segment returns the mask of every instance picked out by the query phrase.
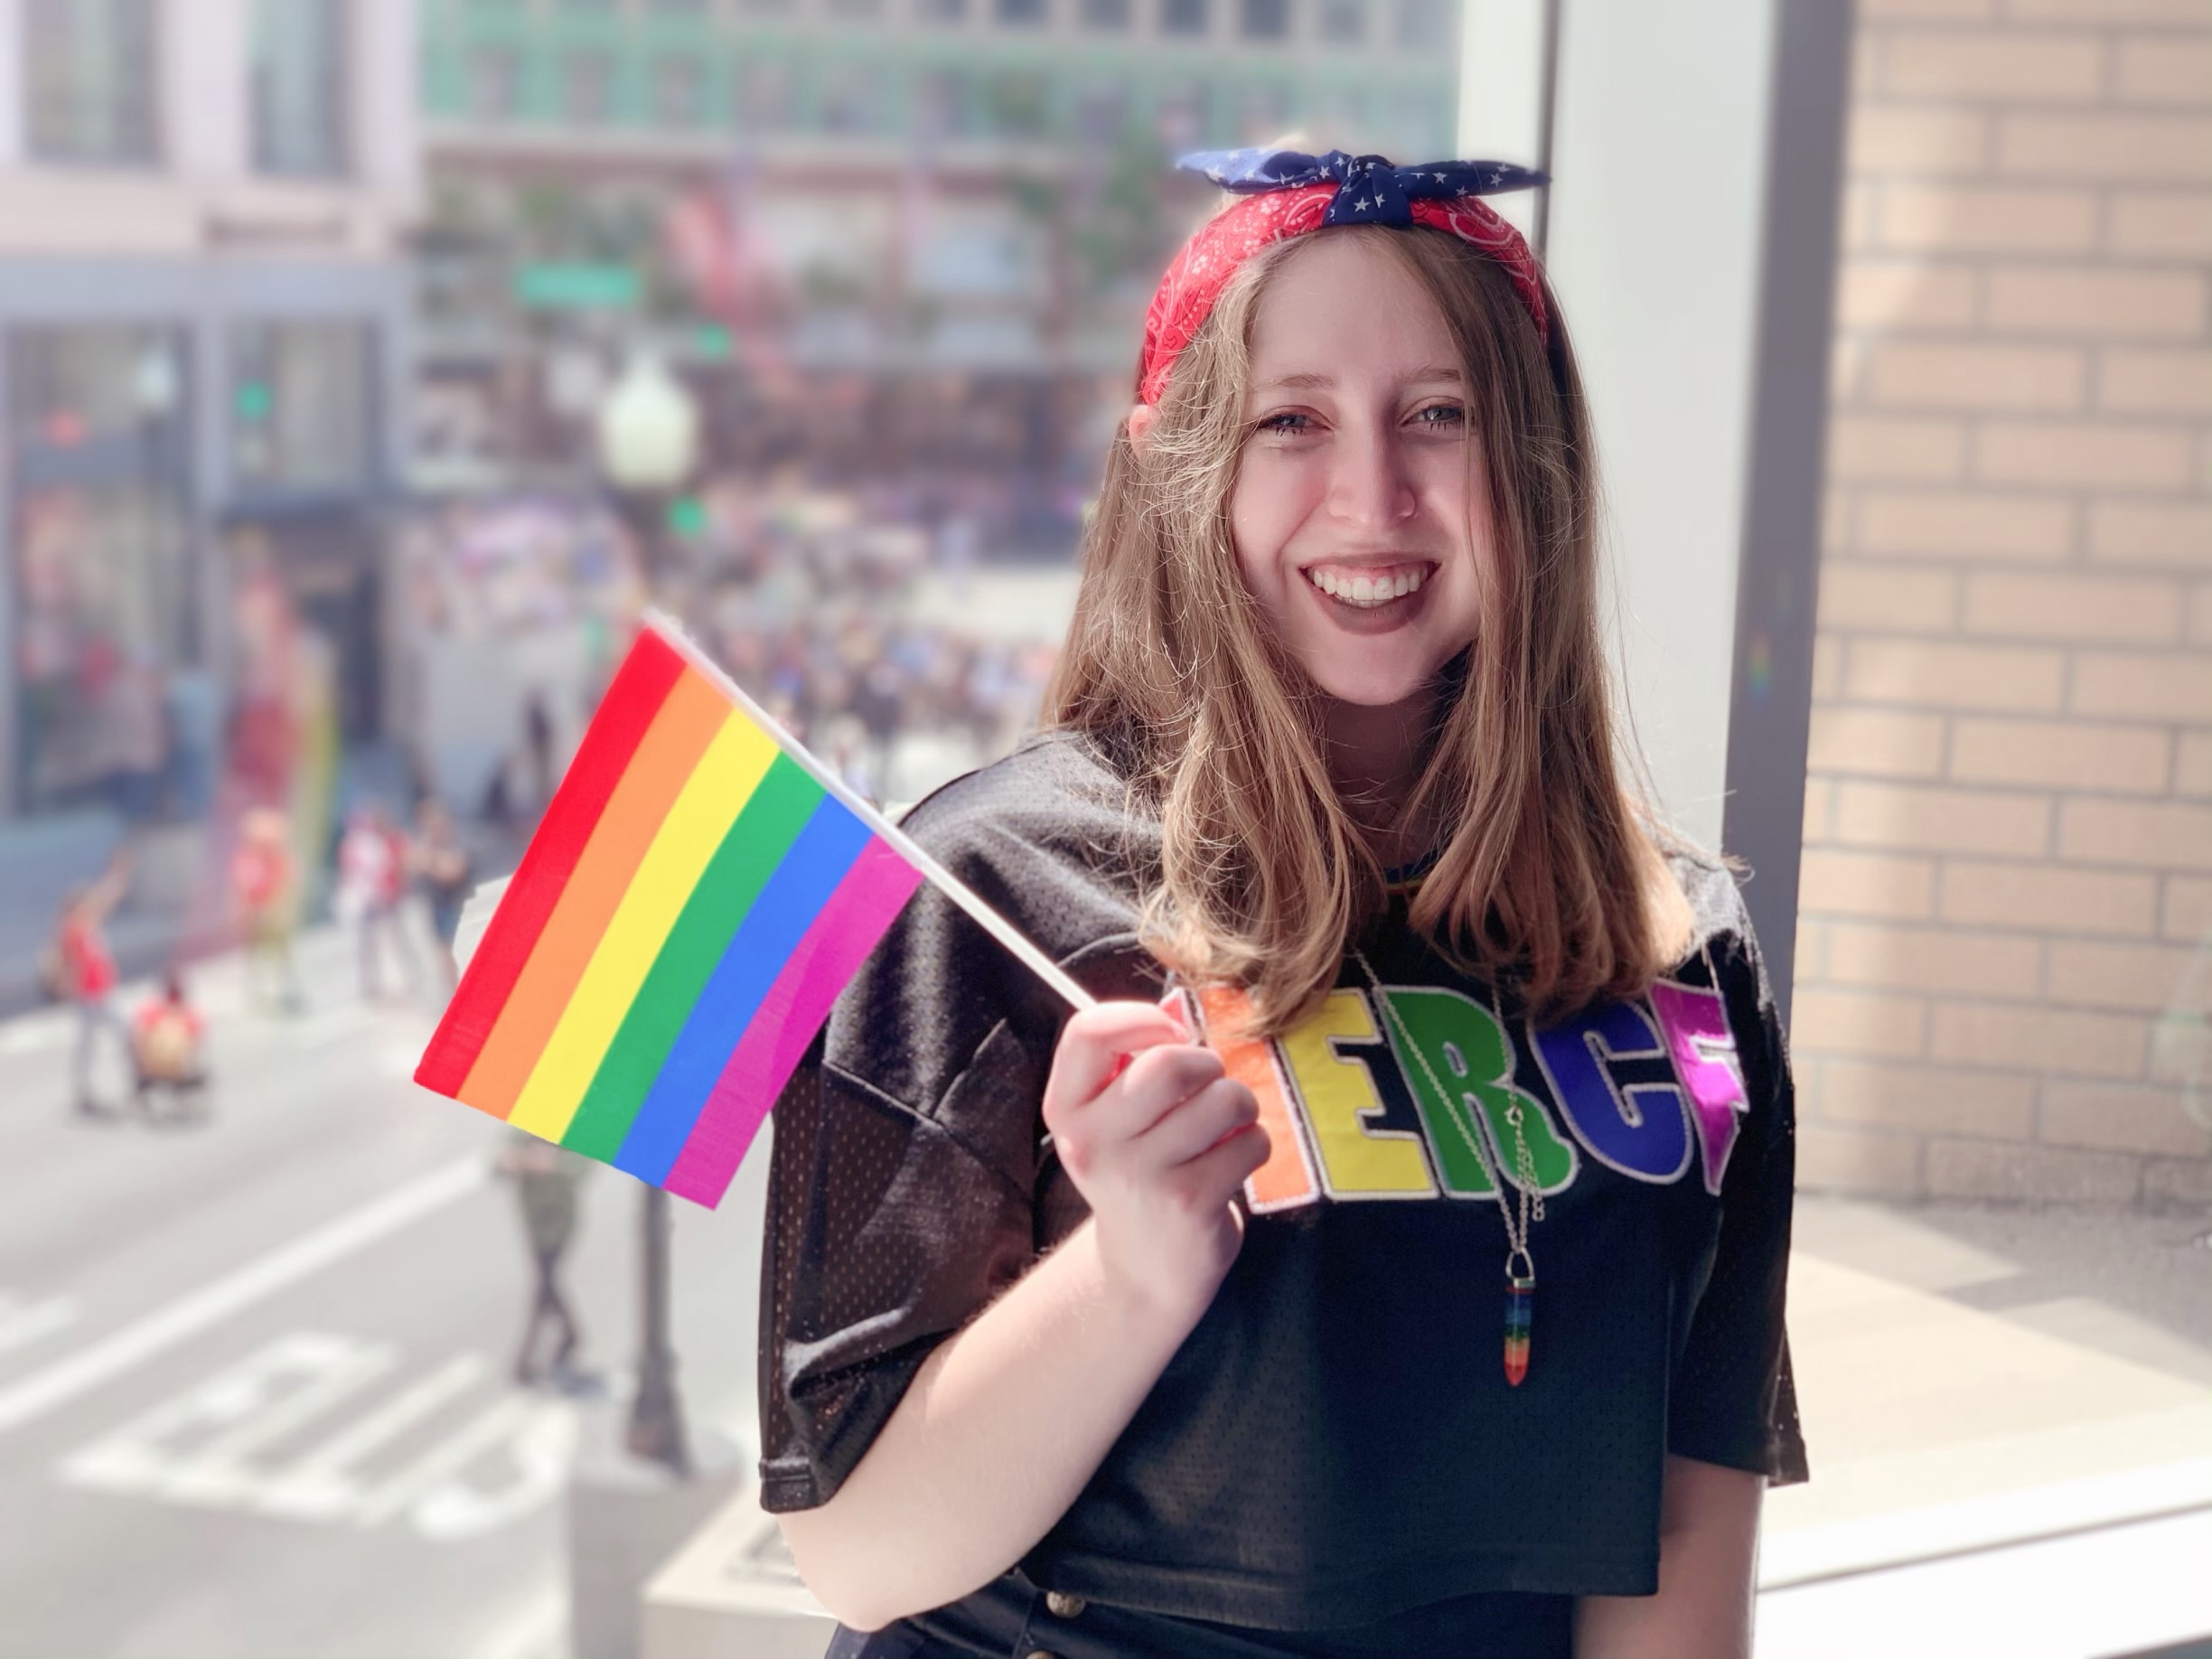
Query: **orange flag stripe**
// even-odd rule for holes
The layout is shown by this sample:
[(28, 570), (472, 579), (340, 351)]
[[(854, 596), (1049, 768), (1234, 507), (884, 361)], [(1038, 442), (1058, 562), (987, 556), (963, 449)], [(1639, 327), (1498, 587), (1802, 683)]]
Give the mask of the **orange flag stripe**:
[(688, 671), (674, 685), (622, 777), (457, 1098), (496, 1117), (509, 1117), (654, 837), (716, 733), (731, 716), (730, 702), (704, 676)]

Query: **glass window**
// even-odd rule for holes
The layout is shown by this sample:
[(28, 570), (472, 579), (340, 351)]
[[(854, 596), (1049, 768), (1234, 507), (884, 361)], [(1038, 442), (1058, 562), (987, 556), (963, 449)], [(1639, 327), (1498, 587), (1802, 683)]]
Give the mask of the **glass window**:
[(357, 489), (370, 474), (370, 329), (358, 323), (314, 321), (248, 324), (232, 334), (232, 465), (239, 483), (248, 489), (313, 492)]
[(39, 160), (143, 164), (155, 159), (158, 152), (155, 0), (23, 0), (22, 42), (29, 147)]
[(965, 134), (970, 128), (970, 80), (961, 70), (930, 70), (918, 77), (914, 84), (914, 127), (918, 137), (939, 139)]
[(466, 105), (470, 115), (481, 119), (498, 120), (511, 118), (520, 112), (520, 64), (516, 51), (508, 47), (478, 47), (469, 54), (466, 71)]
[(753, 61), (739, 67), (736, 91), (737, 124), (744, 130), (756, 134), (789, 129), (792, 119), (791, 91), (792, 70), (789, 66), (776, 61)]
[(1289, 33), (1289, 0), (1241, 0), (1241, 31), (1246, 39), (1270, 41), (1286, 39)]
[(1319, 0), (1318, 28), (1321, 39), (1331, 43), (1356, 43), (1364, 40), (1366, 33), (1364, 0)]
[(562, 101), (564, 112), (569, 119), (581, 124), (599, 124), (611, 116), (613, 65), (606, 53), (597, 51), (584, 51), (568, 53), (562, 65)]
[(1083, 23), (1087, 28), (1116, 31), (1128, 29), (1130, 16), (1129, 0), (1082, 0), (1080, 11)]
[(871, 68), (848, 65), (827, 71), (820, 85), (821, 126), (830, 133), (862, 134), (875, 131), (883, 124), (884, 104), (882, 80)]
[(1156, 107), (1156, 134), (1160, 143), (1171, 150), (1192, 147), (1203, 140), (1204, 127), (1204, 95), (1202, 88), (1188, 82), (1177, 82), (1162, 91)]
[(16, 592), (17, 797), (26, 813), (102, 802), (136, 821), (157, 812), (173, 755), (169, 717), (169, 678), (184, 661), (189, 601), (184, 528), (177, 492), (145, 482), (118, 481), (19, 489), (12, 525)]
[(1022, 27), (1040, 25), (1047, 19), (1046, 0), (997, 0), (996, 11), (998, 21), (1003, 24)]
[(159, 810), (173, 757), (167, 701), (171, 671), (187, 666), (192, 610), (184, 512), (187, 396), (181, 340), (170, 328), (121, 326), (19, 331), (11, 337), (7, 417), (14, 488), (3, 578), (14, 586), (14, 637), (9, 642), (17, 685), (16, 796), (28, 813), (98, 801), (141, 820)]
[(1290, 100), (1284, 88), (1272, 85), (1259, 85), (1245, 87), (1238, 99), (1239, 141), (1247, 144), (1264, 144), (1281, 136), (1289, 123)]
[(653, 91), (656, 119), (663, 126), (680, 127), (697, 127), (705, 119), (705, 69), (695, 57), (665, 57), (656, 64), (653, 73)]
[(1455, 23), (1458, 0), (1400, 0), (1398, 45), (1408, 52), (1443, 52), (1451, 49), (1456, 42)]
[(988, 115), (993, 132), (1020, 138), (1045, 135), (1051, 119), (1049, 86), (1044, 75), (1018, 70), (993, 76), (987, 89)]
[(1161, 28), (1167, 33), (1199, 35), (1206, 33), (1208, 25), (1206, 0), (1161, 0)]
[(251, 66), (254, 160), (261, 172), (289, 176), (334, 177), (349, 168), (348, 117), (350, 6), (345, 0), (257, 0), (254, 9)]
[(14, 336), (9, 378), (11, 425), (16, 445), (67, 450), (109, 439), (142, 437), (149, 424), (179, 420), (183, 406), (181, 361), (176, 340), (168, 329), (89, 326), (27, 331)]
[(1080, 141), (1092, 146), (1104, 146), (1120, 141), (1129, 126), (1130, 99), (1128, 86), (1119, 83), (1101, 83), (1085, 87), (1078, 92), (1075, 106), (1076, 134)]

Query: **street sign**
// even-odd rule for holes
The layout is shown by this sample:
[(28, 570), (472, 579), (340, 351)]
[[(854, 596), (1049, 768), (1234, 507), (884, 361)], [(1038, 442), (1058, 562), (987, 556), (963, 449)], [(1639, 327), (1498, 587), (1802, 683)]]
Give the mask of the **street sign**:
[(642, 299), (642, 285), (637, 271), (631, 267), (604, 264), (564, 263), (526, 265), (515, 270), (513, 293), (518, 303), (528, 308), (554, 310), (633, 309)]

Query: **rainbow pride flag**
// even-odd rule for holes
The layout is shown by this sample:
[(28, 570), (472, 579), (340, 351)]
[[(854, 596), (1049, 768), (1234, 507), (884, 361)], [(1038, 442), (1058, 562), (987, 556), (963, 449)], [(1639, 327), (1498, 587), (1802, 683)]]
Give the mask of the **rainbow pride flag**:
[[(957, 889), (960, 885), (820, 767), (673, 629), (652, 621), (623, 661), (464, 973), (415, 1075), (421, 1085), (708, 1207), (718, 1203), (767, 1113), (843, 988), (925, 876)], [(962, 888), (951, 895), (971, 910), (982, 903)]]

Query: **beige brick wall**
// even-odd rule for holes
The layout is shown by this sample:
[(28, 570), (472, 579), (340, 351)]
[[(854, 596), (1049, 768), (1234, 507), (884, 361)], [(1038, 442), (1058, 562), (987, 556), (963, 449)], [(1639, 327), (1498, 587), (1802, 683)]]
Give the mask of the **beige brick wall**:
[(1847, 164), (1793, 1042), (1802, 1095), (1801, 1176), (1805, 1186), (1879, 1192), (2157, 1204), (2212, 1202), (2212, 0), (1861, 0)]

